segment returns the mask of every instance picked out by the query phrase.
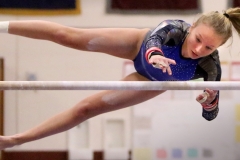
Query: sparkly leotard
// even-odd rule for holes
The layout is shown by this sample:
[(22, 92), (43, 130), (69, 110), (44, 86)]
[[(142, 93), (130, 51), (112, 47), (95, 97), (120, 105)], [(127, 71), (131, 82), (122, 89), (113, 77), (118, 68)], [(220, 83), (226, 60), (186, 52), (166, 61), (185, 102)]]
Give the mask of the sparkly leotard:
[[(217, 49), (212, 54), (208, 56), (203, 58), (197, 59), (184, 58), (181, 53), (182, 46), (186, 36), (187, 36), (190, 25), (185, 22), (181, 20), (166, 20), (159, 24), (154, 30), (149, 32), (146, 36), (139, 52), (137, 56), (134, 60), (134, 65), (137, 72), (150, 80), (155, 81), (184, 81), (202, 78), (206, 81), (220, 81), (221, 75), (221, 70), (219, 58)], [(166, 73), (163, 73), (162, 70), (155, 68), (150, 64), (146, 61), (145, 54), (148, 49), (153, 47), (157, 47), (163, 51), (165, 57), (172, 59), (176, 61), (176, 65), (170, 65), (172, 72), (171, 76)], [(208, 120), (214, 119), (217, 115), (219, 110), (218, 106), (212, 111), (207, 111), (203, 109), (203, 117)], [(216, 98), (219, 99), (219, 92)]]

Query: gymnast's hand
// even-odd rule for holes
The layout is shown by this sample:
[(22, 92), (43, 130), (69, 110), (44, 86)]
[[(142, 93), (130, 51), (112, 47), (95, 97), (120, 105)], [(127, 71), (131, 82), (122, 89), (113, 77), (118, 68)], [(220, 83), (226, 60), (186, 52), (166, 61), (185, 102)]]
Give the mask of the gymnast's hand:
[(5, 148), (10, 148), (16, 145), (16, 143), (13, 137), (14, 136), (0, 136), (0, 150), (7, 149)]
[(196, 100), (200, 103), (204, 105), (208, 105), (215, 99), (218, 92), (218, 90), (211, 90), (207, 88), (206, 89), (202, 94), (201, 94), (196, 97)]
[(160, 55), (153, 55), (149, 60), (149, 64), (150, 62), (153, 66), (154, 67), (160, 69), (165, 73), (166, 72), (170, 75), (172, 75), (172, 70), (171, 72), (170, 64), (176, 65), (176, 64), (175, 60), (170, 59)]

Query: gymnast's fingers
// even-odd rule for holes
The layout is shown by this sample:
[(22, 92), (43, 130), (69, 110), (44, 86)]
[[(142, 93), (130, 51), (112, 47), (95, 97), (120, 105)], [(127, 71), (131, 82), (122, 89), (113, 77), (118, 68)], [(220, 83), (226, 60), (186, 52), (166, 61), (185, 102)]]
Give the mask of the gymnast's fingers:
[(170, 66), (168, 66), (167, 69), (167, 73), (170, 75), (172, 75), (172, 72)]
[(176, 65), (176, 61), (171, 59), (168, 59), (168, 64), (171, 65), (169, 64)]
[(209, 96), (210, 95), (206, 92), (203, 92), (203, 93), (198, 96), (197, 96), (196, 100), (200, 103), (201, 103), (201, 104), (205, 102)]
[(206, 88), (205, 91), (209, 93), (210, 97), (213, 97), (211, 96), (215, 97), (218, 91), (219, 90), (212, 90), (208, 88)]
[(167, 66), (162, 66), (162, 70), (165, 74), (167, 70)]

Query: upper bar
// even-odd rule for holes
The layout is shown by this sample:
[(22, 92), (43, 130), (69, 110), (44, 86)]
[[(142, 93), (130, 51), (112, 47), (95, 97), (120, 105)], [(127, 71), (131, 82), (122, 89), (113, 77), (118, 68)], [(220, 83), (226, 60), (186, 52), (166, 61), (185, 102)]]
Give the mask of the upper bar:
[(240, 90), (240, 81), (223, 81), (219, 82), (201, 81), (164, 81), (0, 81), (0, 90), (203, 90), (207, 88), (214, 90)]

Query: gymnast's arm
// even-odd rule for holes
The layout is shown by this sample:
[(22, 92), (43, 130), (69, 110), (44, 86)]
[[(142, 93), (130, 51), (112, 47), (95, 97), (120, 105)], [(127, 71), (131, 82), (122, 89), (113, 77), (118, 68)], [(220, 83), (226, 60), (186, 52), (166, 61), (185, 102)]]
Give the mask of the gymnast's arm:
[[(221, 79), (221, 68), (218, 53), (217, 49), (215, 52), (214, 52), (210, 55), (201, 59), (197, 68), (196, 73), (197, 73), (196, 76), (202, 76), (204, 79), (204, 81), (220, 81)], [(215, 91), (208, 89), (204, 90), (209, 93), (210, 93), (210, 95), (206, 101), (202, 103), (201, 104), (203, 108), (202, 115), (206, 120), (210, 121), (216, 118), (218, 114), (219, 110), (219, 91)], [(214, 94), (215, 98), (211, 96), (213, 96)], [(198, 95), (197, 100), (199, 97)]]
[[(202, 115), (206, 120), (210, 121), (216, 118), (218, 114), (219, 110), (219, 106), (218, 108), (219, 102), (219, 91), (217, 91), (217, 93), (214, 99), (208, 104), (202, 104), (203, 108)], [(212, 91), (211, 89), (210, 91)]]

